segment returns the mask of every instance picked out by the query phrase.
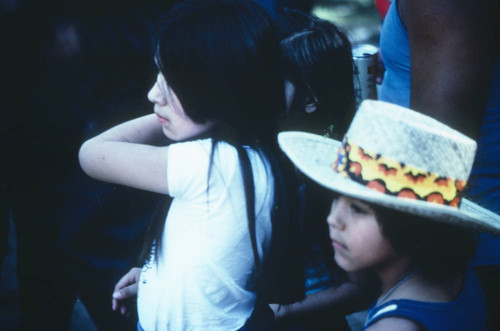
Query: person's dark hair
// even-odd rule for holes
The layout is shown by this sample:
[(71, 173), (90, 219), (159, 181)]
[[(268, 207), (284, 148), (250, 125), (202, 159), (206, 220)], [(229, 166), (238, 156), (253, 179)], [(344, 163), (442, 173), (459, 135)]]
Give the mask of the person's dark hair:
[[(265, 11), (252, 1), (224, 0), (185, 0), (174, 6), (161, 21), (153, 36), (154, 57), (159, 70), (164, 76), (167, 83), (177, 95), (187, 115), (197, 124), (212, 120), (216, 126), (206, 135), (213, 140), (212, 156), (219, 142), (227, 142), (237, 149), (243, 175), (249, 229), (257, 271), (256, 286), (260, 300), (286, 302), (292, 302), (302, 297), (303, 293), (301, 273), (297, 269), (296, 259), (300, 253), (297, 243), (299, 233), (296, 222), (290, 221), (294, 214), (287, 194), (295, 191), (284, 189), (290, 182), (284, 179), (276, 140), (278, 118), (285, 110), (279, 44), (274, 23)], [(272, 237), (270, 251), (261, 262), (256, 248), (254, 185), (251, 164), (244, 146), (257, 150), (262, 158), (269, 160), (275, 181), (275, 202), (272, 214)], [(154, 249), (154, 255), (159, 256), (166, 212), (164, 207), (151, 231), (145, 254)], [(287, 277), (276, 282), (275, 274)]]
[(162, 21), (153, 37), (155, 57), (158, 67), (178, 97), (187, 115), (196, 123), (203, 123), (208, 120), (217, 120), (221, 129), (237, 130), (234, 134), (245, 143), (254, 144), (259, 139), (275, 140), (274, 133), (277, 113), (284, 108), (283, 82), (281, 77), (280, 56), (275, 28), (266, 12), (253, 2), (241, 1), (188, 1), (179, 2)]
[(473, 232), (462, 227), (429, 219), (419, 216), (390, 209), (379, 206), (372, 205), (382, 230), (382, 234), (387, 238), (396, 251), (406, 253), (410, 252), (415, 254), (415, 263), (422, 273), (434, 279), (441, 279), (465, 271), (468, 262), (475, 252), (476, 247), (476, 243)]
[[(295, 94), (289, 116), (297, 119), (296, 124), (302, 121), (308, 125), (307, 120), (323, 124), (323, 131), (329, 124), (334, 126), (334, 137), (341, 138), (347, 129), (355, 110), (355, 98), (353, 78), (353, 68), (351, 44), (347, 37), (334, 23), (294, 10), (287, 9), (279, 19), (282, 57), (285, 79), (289, 80), (295, 87)], [(308, 115), (304, 110), (307, 102), (316, 102), (316, 110)]]

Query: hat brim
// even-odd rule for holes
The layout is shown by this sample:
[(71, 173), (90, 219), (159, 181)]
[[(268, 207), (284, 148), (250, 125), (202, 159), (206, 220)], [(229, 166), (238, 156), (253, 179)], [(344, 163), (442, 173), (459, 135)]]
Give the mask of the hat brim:
[(362, 200), (389, 208), (452, 224), (463, 226), (479, 232), (487, 232), (500, 234), (500, 216), (468, 200), (463, 198), (459, 208), (406, 198), (396, 197), (384, 194), (366, 187), (335, 172), (332, 167), (337, 157), (336, 153), (342, 142), (309, 133), (289, 131), (279, 133), (278, 140), (280, 147), (299, 170), (314, 181), (328, 189), (344, 195)]

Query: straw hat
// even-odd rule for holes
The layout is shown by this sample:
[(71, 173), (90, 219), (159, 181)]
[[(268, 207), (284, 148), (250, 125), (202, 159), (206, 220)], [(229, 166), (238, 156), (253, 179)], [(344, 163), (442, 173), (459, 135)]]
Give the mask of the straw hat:
[(362, 102), (342, 142), (303, 132), (283, 132), (278, 135), (278, 141), (282, 150), (303, 173), (324, 187), (342, 194), (376, 204), (436, 220), (468, 227), (480, 231), (500, 233), (500, 216), (462, 197), (473, 164), (476, 148), (475, 141), (434, 119), (403, 107), (380, 101), (367, 100)]

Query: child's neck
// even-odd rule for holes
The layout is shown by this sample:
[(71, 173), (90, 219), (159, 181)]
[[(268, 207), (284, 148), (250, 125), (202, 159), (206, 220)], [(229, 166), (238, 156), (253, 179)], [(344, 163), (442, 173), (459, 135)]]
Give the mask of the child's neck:
[(409, 275), (417, 269), (411, 257), (406, 255), (395, 257), (391, 262), (390, 262), (382, 266), (375, 268), (375, 272), (376, 272), (381, 282), (382, 290), (382, 294), (386, 293), (403, 279)]

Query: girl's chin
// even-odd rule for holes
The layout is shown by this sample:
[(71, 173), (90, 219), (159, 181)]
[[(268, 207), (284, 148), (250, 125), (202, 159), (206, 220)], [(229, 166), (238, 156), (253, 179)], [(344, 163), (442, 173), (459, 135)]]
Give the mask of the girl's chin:
[(361, 270), (355, 266), (351, 263), (343, 258), (338, 256), (338, 253), (335, 253), (335, 258), (334, 258), (337, 265), (345, 271), (350, 272), (357, 271)]
[(169, 140), (177, 141), (182, 140), (177, 137), (170, 131), (164, 127), (162, 127), (163, 134), (164, 134), (166, 138), (171, 139)]

